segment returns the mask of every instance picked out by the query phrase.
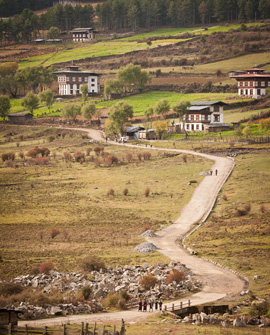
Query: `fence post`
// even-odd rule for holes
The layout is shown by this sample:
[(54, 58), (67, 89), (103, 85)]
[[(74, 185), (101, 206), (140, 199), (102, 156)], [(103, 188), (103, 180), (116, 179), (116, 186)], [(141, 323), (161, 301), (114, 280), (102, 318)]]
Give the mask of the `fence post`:
[(81, 335), (84, 335), (84, 322), (82, 322), (81, 325)]
[(188, 306), (189, 308), (191, 303), (189, 299), (188, 301)]
[(181, 311), (183, 307), (183, 303), (181, 302), (180, 302), (180, 307)]
[(44, 329), (44, 335), (47, 335), (47, 326), (45, 326)]
[(85, 335), (88, 335), (89, 330), (88, 329), (89, 324), (87, 322), (86, 324), (85, 331)]
[(165, 305), (165, 311), (167, 311), (167, 305)]
[(28, 335), (28, 327), (26, 323), (25, 328), (25, 334)]
[(93, 335), (95, 335), (96, 329), (96, 321), (95, 323), (93, 333)]
[(103, 331), (103, 335), (105, 335), (105, 328), (106, 326), (104, 324)]
[(12, 334), (12, 325), (10, 322), (8, 325), (8, 334)]
[(174, 302), (172, 305), (172, 311), (174, 311)]
[(113, 335), (115, 335), (116, 331), (116, 326), (114, 324), (114, 330)]
[(63, 324), (63, 335), (66, 335), (66, 326), (67, 325)]

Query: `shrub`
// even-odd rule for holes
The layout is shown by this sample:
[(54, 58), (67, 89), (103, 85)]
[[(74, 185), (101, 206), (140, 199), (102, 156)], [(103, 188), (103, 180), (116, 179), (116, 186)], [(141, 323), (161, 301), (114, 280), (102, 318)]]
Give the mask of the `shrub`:
[(130, 162), (131, 161), (133, 157), (131, 153), (129, 152), (126, 153), (126, 158), (127, 162)]
[(60, 233), (59, 229), (55, 228), (52, 228), (50, 232), (50, 235), (53, 240), (57, 235), (61, 234)]
[(40, 264), (40, 273), (50, 274), (49, 273), (50, 271), (54, 269), (53, 263), (49, 261), (47, 261)]
[(64, 159), (66, 162), (73, 160), (72, 159), (72, 157), (70, 153), (69, 152), (65, 152), (63, 153)]
[(166, 283), (169, 284), (173, 282), (179, 283), (184, 280), (186, 276), (185, 277), (185, 273), (176, 269), (172, 269), (166, 279)]
[(88, 284), (86, 287), (85, 285), (82, 289), (82, 294), (85, 300), (87, 300), (90, 296), (90, 295), (92, 292), (91, 288)]
[(39, 235), (40, 240), (43, 240), (44, 234), (42, 230), (41, 232), (40, 230)]
[(126, 196), (128, 195), (128, 189), (126, 188), (124, 189), (123, 190), (123, 195)]
[(226, 195), (223, 195), (223, 200), (227, 201), (228, 199)]
[(97, 157), (98, 155), (99, 157), (101, 150), (101, 148), (100, 147), (96, 147), (95, 146), (94, 151)]
[(187, 158), (188, 158), (187, 154), (183, 154), (182, 157), (183, 161), (186, 163), (187, 162)]
[(250, 314), (253, 316), (262, 316), (268, 314), (270, 314), (269, 311), (270, 307), (270, 303), (266, 301), (262, 301), (264, 302), (253, 303), (250, 309)]
[(65, 137), (68, 133), (66, 130), (63, 130), (61, 134), (61, 135), (64, 140)]
[(57, 155), (57, 153), (55, 152), (52, 153), (54, 159), (56, 159)]
[(139, 283), (139, 284), (144, 290), (148, 290), (154, 287), (158, 282), (157, 278), (154, 275), (150, 273), (140, 278)]
[(233, 148), (235, 143), (234, 141), (230, 141), (229, 144), (230, 148)]
[(151, 153), (149, 152), (143, 152), (143, 155), (142, 153), (144, 160), (150, 160), (151, 157)]
[(142, 159), (142, 154), (141, 153), (137, 153), (137, 157), (140, 162)]
[(14, 165), (13, 161), (12, 160), (8, 160), (7, 162), (6, 160), (6, 166), (9, 167), (13, 167)]
[(12, 283), (1, 283), (0, 286), (0, 296), (9, 297), (9, 296), (18, 294), (22, 292), (23, 291), (23, 287), (18, 284)]
[(143, 225), (142, 229), (142, 233), (146, 231), (151, 229), (151, 224), (149, 223), (147, 223)]
[(242, 209), (236, 209), (236, 214), (235, 214), (237, 217), (244, 216), (247, 214), (246, 210)]
[(105, 269), (105, 264), (103, 260), (99, 257), (94, 255), (91, 255), (81, 260), (80, 264), (80, 268), (84, 271), (87, 272), (94, 271), (98, 271), (101, 269)]
[(79, 151), (78, 150), (75, 154), (74, 152), (74, 157), (76, 162), (84, 162), (85, 160), (85, 154)]
[(249, 213), (251, 209), (251, 204), (246, 204), (245, 203), (244, 208), (247, 213)]
[(48, 136), (47, 140), (48, 138), (48, 142), (52, 142), (56, 139), (55, 138), (53, 135), (49, 135), (51, 136)]
[(145, 197), (148, 197), (150, 193), (150, 188), (148, 187), (146, 188), (144, 193)]
[(45, 148), (39, 148), (40, 154), (41, 152), (42, 157), (48, 157), (50, 153), (50, 150), (48, 148), (44, 147)]
[(37, 146), (29, 150), (26, 154), (28, 157), (35, 158), (39, 153), (40, 155), (40, 151), (39, 146), (38, 148)]
[(91, 148), (87, 148), (86, 151), (86, 155), (89, 156), (92, 149)]
[(217, 77), (221, 77), (222, 76), (222, 72), (219, 68), (217, 71), (216, 69), (216, 75)]
[(2, 161), (5, 162), (3, 161), (7, 161), (9, 160), (14, 161), (15, 157), (15, 153), (11, 152), (7, 153), (3, 153), (1, 156)]
[(98, 167), (102, 164), (101, 163), (100, 159), (96, 158), (95, 161), (95, 166)]
[(112, 189), (111, 189), (107, 192), (107, 196), (114, 196), (115, 194), (114, 190)]
[(261, 206), (260, 204), (260, 209), (261, 213), (265, 213), (265, 206), (263, 203)]
[(23, 152), (19, 152), (19, 154), (18, 154), (21, 159), (24, 159), (25, 157)]

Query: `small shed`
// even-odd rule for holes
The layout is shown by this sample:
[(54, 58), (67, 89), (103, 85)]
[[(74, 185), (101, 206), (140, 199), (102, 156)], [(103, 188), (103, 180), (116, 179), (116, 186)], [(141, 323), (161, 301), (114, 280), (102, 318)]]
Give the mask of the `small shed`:
[(149, 129), (148, 131), (144, 130), (139, 131), (139, 139), (141, 139), (156, 140), (157, 138), (157, 137), (156, 133), (154, 129)]
[(10, 325), (8, 324), (17, 325), (18, 323), (18, 314), (22, 312), (19, 311), (6, 309), (0, 309), (0, 326), (5, 325)]
[(205, 125), (205, 131), (208, 132), (217, 132), (226, 131), (231, 129), (230, 125), (228, 124), (222, 123), (224, 124), (215, 124)]
[(33, 115), (32, 113), (28, 112), (20, 112), (16, 113), (12, 113), (8, 114), (8, 121), (10, 121), (12, 123), (23, 123), (27, 122), (32, 121)]
[(134, 127), (128, 128), (126, 131), (126, 135), (130, 138), (137, 138), (139, 137), (138, 133), (140, 132), (138, 131), (144, 130), (144, 127), (136, 126)]

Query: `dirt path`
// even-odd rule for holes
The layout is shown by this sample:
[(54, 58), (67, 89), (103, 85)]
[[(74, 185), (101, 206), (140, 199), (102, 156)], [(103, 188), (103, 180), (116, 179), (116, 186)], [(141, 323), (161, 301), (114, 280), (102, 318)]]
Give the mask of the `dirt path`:
[[(219, 191), (231, 172), (234, 166), (233, 160), (224, 157), (220, 157), (183, 150), (153, 148), (152, 150), (168, 151), (185, 153), (200, 156), (214, 161), (212, 168), (214, 172), (218, 170), (218, 175), (206, 176), (200, 184), (196, 188), (189, 203), (181, 210), (180, 217), (170, 226), (157, 233), (157, 237), (147, 239), (160, 248), (160, 252), (171, 259), (185, 264), (203, 284), (203, 289), (199, 292), (174, 303), (178, 303), (181, 301), (186, 303), (189, 298), (192, 305), (213, 302), (221, 299), (229, 301), (241, 291), (245, 284), (238, 276), (230, 271), (217, 266), (200, 258), (192, 256), (179, 246), (177, 240), (185, 235), (190, 229), (194, 223), (204, 221), (208, 216), (212, 209)], [(122, 318), (127, 322), (138, 321), (147, 317), (149, 313), (138, 312), (134, 310), (120, 312), (104, 313), (64, 317), (31, 321), (19, 321), (20, 326), (27, 324), (33, 326), (50, 325), (54, 325), (66, 323), (95, 322), (120, 322)], [(77, 130), (86, 131), (90, 137), (98, 141), (104, 141), (104, 137), (101, 131), (77, 128), (70, 128)], [(111, 144), (124, 145), (113, 142), (108, 142)], [(126, 144), (123, 146), (132, 146)], [(170, 307), (171, 303), (166, 305)], [(133, 146), (138, 148), (140, 146)]]

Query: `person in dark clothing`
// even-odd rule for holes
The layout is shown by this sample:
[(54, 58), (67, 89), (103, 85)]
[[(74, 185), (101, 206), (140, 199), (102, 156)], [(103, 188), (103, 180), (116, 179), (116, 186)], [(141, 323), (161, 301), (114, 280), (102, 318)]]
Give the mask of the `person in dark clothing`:
[(217, 168), (215, 171), (215, 175), (217, 176), (218, 172)]
[(142, 311), (142, 301), (140, 299), (138, 307), (138, 311)]
[(159, 303), (160, 311), (162, 311), (162, 301), (160, 299)]
[(143, 311), (146, 312), (147, 310), (147, 302), (148, 301), (144, 300), (143, 305)]
[(158, 300), (156, 300), (155, 303), (155, 310), (158, 310)]

